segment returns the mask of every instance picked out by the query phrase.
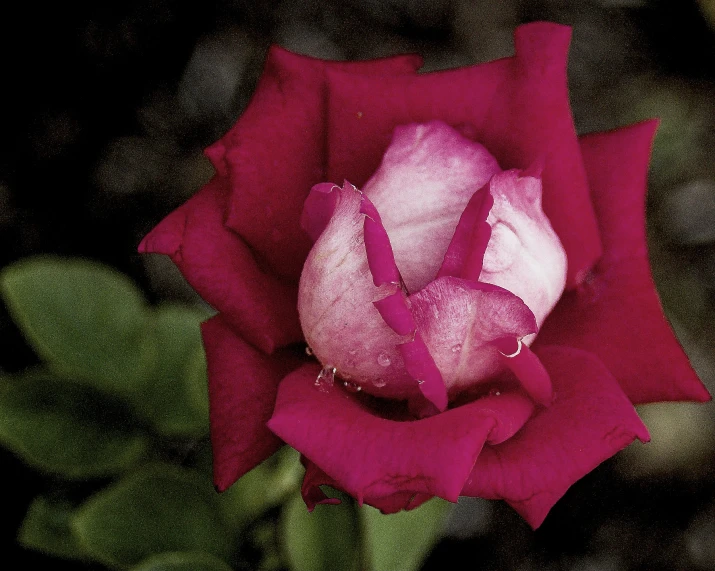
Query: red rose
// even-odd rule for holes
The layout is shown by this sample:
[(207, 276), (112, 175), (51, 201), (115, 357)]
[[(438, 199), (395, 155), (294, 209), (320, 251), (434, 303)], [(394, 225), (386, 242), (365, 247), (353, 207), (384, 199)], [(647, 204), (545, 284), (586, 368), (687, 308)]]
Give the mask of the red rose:
[[(650, 275), (644, 232), (645, 180), (655, 121), (577, 138), (569, 109), (565, 72), (570, 29), (538, 22), (517, 29), (515, 56), (475, 67), (419, 75), (420, 58), (410, 56), (351, 63), (319, 61), (272, 48), (252, 103), (228, 135), (205, 151), (218, 172), (207, 186), (158, 225), (143, 241), (139, 251), (169, 254), (193, 287), (220, 313), (202, 327), (208, 362), (215, 483), (223, 490), (286, 442), (301, 452), (307, 470), (302, 493), (309, 507), (329, 500), (318, 487), (327, 483), (387, 512), (413, 508), (434, 495), (453, 501), (460, 495), (506, 499), (535, 528), (572, 483), (637, 438), (649, 438), (632, 405), (653, 401), (709, 399), (664, 318)], [(347, 180), (343, 187), (321, 182)], [(312, 355), (302, 353), (308, 338)]]

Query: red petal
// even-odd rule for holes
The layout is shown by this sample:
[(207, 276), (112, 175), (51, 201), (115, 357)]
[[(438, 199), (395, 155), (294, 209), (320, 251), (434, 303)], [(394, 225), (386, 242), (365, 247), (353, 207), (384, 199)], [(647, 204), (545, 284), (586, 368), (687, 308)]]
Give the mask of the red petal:
[[(305, 502), (310, 512), (318, 504), (339, 504), (340, 500), (328, 497), (318, 486), (327, 485), (336, 489), (340, 489), (339, 484), (325, 473), (313, 463), (304, 458), (304, 463), (306, 471), (301, 491)], [(426, 494), (417, 494), (408, 491), (404, 492), (397, 492), (389, 496), (370, 498), (364, 498), (364, 502), (379, 509), (386, 514), (396, 513), (403, 510), (415, 509), (434, 496)]]
[(510, 437), (523, 426), (534, 408), (530, 400), (519, 392), (487, 397), (473, 403), (418, 421), (399, 422), (377, 417), (338, 385), (315, 387), (315, 380), (320, 370), (317, 365), (307, 365), (285, 377), (280, 385), (274, 413), (268, 425), (272, 431), (318, 466), (338, 487), (361, 501), (377, 501), (397, 493), (436, 495), (452, 501), (456, 500), (485, 442), (501, 442)]
[(248, 107), (237, 123), (222, 140), (210, 147), (207, 153), (219, 171), (230, 176), (232, 191), (226, 222), (229, 227), (237, 231), (281, 275), (297, 279), (311, 243), (300, 227), (299, 222), (303, 204), (312, 186), (324, 180), (326, 71), (335, 68), (351, 75), (374, 75), (413, 73), (422, 63), (417, 56), (402, 56), (364, 62), (328, 62), (291, 53), (279, 47), (272, 47), (256, 91)]
[(679, 400), (707, 401), (711, 397), (697, 377), (665, 318), (651, 277), (645, 237), (645, 201), (646, 177), (652, 139), (657, 123), (652, 121), (609, 132), (590, 135), (582, 138), (581, 143), (605, 250), (604, 256), (586, 282), (577, 290), (565, 294), (542, 328), (535, 345), (562, 344), (584, 349), (597, 355), (619, 381), (629, 398), (636, 403)]
[(514, 57), (467, 68), (424, 75), (380, 78), (357, 77), (336, 71), (329, 71), (328, 136), (328, 180), (349, 179), (360, 187), (377, 168), (397, 125), (440, 119), (451, 125), (470, 124), (477, 140), (495, 156), (503, 168), (527, 168), (540, 159), (544, 158), (544, 208), (569, 257), (569, 285), (579, 283), (601, 254), (600, 240), (569, 105), (565, 71), (570, 29), (547, 23), (534, 23), (519, 27), (515, 35), (516, 53)]
[(497, 446), (488, 446), (482, 451), (461, 494), (491, 499), (505, 499), (535, 528), (540, 525), (550, 509), (572, 484), (637, 438), (643, 441), (648, 441), (648, 434), (630, 402), (610, 373), (596, 357), (580, 350), (562, 347), (552, 347), (539, 350), (539, 356), (549, 372), (554, 386), (555, 400), (550, 407), (540, 409), (513, 438)]
[(242, 340), (223, 319), (224, 315), (218, 315), (201, 325), (207, 359), (210, 403), (211, 436), (214, 459), (214, 483), (220, 491), (225, 490), (239, 478), (276, 451), (283, 443), (264, 425), (273, 412), (278, 384), (288, 371), (298, 366), (299, 360), (289, 353), (281, 352), (268, 356), (257, 351)]
[(303, 339), (297, 312), (297, 288), (287, 284), (260, 269), (252, 252), (242, 239), (222, 224), (227, 190), (224, 180), (217, 176), (189, 201), (170, 214), (145, 237), (139, 247), (141, 253), (153, 252), (169, 255), (187, 280), (205, 301), (224, 314), (224, 318), (250, 343), (266, 352)]

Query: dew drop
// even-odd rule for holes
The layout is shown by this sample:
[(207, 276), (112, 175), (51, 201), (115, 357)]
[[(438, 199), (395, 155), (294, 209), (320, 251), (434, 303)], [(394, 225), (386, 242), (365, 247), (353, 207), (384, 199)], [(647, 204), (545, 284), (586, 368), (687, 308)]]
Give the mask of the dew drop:
[(462, 345), (461, 344), (457, 344), (451, 347), (451, 352), (453, 353), (457, 353), (461, 351), (462, 347)]
[(373, 379), (372, 383), (375, 387), (380, 388), (384, 387), (387, 384), (385, 380), (381, 378), (378, 378), (374, 380)]
[(500, 390), (496, 389), (497, 388), (493, 388), (489, 391), (489, 395), (492, 396), (500, 396), (501, 394)]
[(311, 356), (313, 356), (314, 353), (311, 347), (306, 345), (305, 350), (306, 355)]
[(349, 392), (354, 393), (360, 392), (363, 388), (358, 384), (354, 382), (350, 381), (344, 381), (343, 384), (344, 388)]
[(321, 370), (316, 379), (314, 384), (316, 388), (322, 392), (327, 392), (330, 390), (334, 383), (335, 374), (337, 369), (333, 365), (328, 365)]
[(387, 353), (383, 352), (384, 353), (380, 353), (377, 359), (379, 365), (383, 366), (381, 367), (386, 367), (390, 366), (391, 362), (390, 358)]
[(419, 385), (423, 385), (425, 381), (423, 380), (425, 379), (417, 379), (418, 386)]

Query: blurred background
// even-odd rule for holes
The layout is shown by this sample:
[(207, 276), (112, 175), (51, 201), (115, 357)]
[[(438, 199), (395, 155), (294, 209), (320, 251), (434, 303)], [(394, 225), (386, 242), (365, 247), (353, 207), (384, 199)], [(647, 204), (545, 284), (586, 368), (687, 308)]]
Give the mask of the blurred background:
[[(550, 20), (574, 26), (569, 75), (573, 113), (579, 133), (603, 130), (653, 116), (662, 118), (651, 167), (648, 201), (649, 241), (654, 274), (665, 311), (699, 374), (712, 392), (715, 388), (715, 46), (715, 2), (711, 0), (263, 0), (220, 0), (198, 3), (169, 0), (110, 1), (83, 7), (71, 3), (23, 4), (0, 8), (3, 102), (0, 111), (0, 268), (38, 253), (101, 261), (129, 276), (152, 304), (169, 301), (205, 311), (173, 266), (161, 257), (136, 255), (136, 244), (161, 218), (191, 196), (213, 173), (201, 150), (222, 135), (237, 118), (253, 93), (268, 46), (274, 42), (296, 52), (327, 59), (362, 59), (408, 52), (423, 54), (426, 71), (457, 67), (513, 54), (512, 30), (523, 21)], [(575, 485), (535, 533), (506, 505), (475, 500), (462, 502), (451, 515), (442, 537), (424, 563), (424, 569), (706, 570), (715, 568), (715, 409), (710, 405), (645, 406), (640, 411), (653, 436), (651, 445), (631, 447)], [(16, 451), (1, 450), (0, 482), (4, 491), (1, 546), (11, 569), (33, 564), (72, 569), (105, 569), (106, 562), (66, 562), (17, 544), (16, 537), (30, 502), (39, 494), (52, 495), (59, 486), (66, 497), (79, 498), (107, 483), (93, 479), (61, 483), (58, 477), (28, 465)], [(0, 368), (7, 374), (17, 373), (39, 362), (4, 306), (0, 310)], [(251, 569), (260, 558), (251, 559), (251, 543), (234, 568)], [(286, 563), (278, 558), (260, 568), (284, 569)], [(189, 455), (172, 444), (173, 461)], [(199, 438), (182, 441), (192, 452)]]

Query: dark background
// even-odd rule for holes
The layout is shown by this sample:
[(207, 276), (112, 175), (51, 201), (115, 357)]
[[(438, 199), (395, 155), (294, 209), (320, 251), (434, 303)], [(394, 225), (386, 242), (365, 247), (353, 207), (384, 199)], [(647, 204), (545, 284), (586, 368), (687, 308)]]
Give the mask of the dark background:
[[(574, 115), (579, 132), (601, 130), (656, 115), (663, 119), (653, 159), (648, 209), (653, 270), (666, 311), (704, 381), (715, 388), (713, 340), (715, 271), (715, 76), (715, 3), (710, 0), (604, 0), (561, 2), (554, 0), (356, 0), (305, 2), (294, 0), (190, 2), (145, 0), (97, 3), (88, 8), (59, 3), (24, 3), (0, 8), (0, 267), (36, 252), (101, 259), (130, 274), (153, 301), (170, 298), (189, 301), (194, 296), (168, 263), (136, 255), (136, 244), (149, 229), (199, 188), (213, 172), (200, 151), (231, 126), (252, 94), (268, 46), (275, 42), (295, 51), (329, 59), (361, 59), (404, 52), (423, 53), (427, 70), (459, 66), (512, 54), (512, 29), (521, 22), (544, 19), (574, 26), (569, 75)], [(426, 569), (570, 569), (582, 571), (633, 569), (715, 569), (715, 423), (711, 406), (671, 406), (642, 412), (655, 440), (645, 448), (630, 449), (574, 486), (535, 534), (505, 505), (476, 501), (460, 507), (449, 528), (449, 536), (439, 544), (426, 564)], [(4, 492), (1, 542), (3, 557), (15, 569), (34, 563), (56, 568), (57, 562), (17, 547), (14, 537), (30, 498), (58, 483), (27, 468), (10, 453), (0, 451), (0, 483)], [(4, 310), (0, 308), (0, 368), (14, 372), (35, 360)]]

